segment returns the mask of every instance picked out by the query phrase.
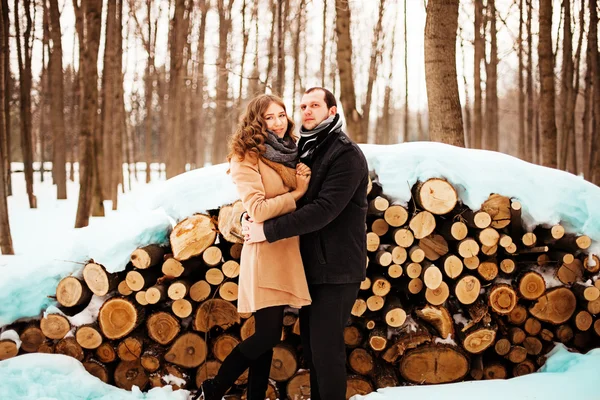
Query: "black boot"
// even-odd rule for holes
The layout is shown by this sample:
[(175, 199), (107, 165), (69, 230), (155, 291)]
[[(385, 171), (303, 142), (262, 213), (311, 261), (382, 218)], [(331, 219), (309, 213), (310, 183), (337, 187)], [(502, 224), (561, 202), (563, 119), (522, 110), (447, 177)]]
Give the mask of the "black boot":
[(249, 400), (265, 400), (273, 354), (273, 350), (269, 350), (263, 354), (250, 365), (248, 381), (247, 398)]
[(234, 383), (239, 377), (250, 365), (252, 361), (243, 354), (237, 345), (226, 358), (219, 369), (217, 376), (213, 379), (209, 379), (202, 384), (202, 393), (203, 397), (197, 396), (196, 398), (207, 400), (221, 400), (227, 391), (232, 387)]

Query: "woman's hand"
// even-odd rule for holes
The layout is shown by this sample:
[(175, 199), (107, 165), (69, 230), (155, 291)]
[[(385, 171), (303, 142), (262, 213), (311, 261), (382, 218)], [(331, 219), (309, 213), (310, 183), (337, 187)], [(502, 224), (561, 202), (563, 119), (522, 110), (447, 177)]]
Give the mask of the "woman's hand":
[(296, 170), (296, 179), (297, 185), (296, 189), (291, 192), (297, 202), (306, 192), (310, 181), (311, 173), (311, 169), (306, 165), (302, 163), (298, 163)]

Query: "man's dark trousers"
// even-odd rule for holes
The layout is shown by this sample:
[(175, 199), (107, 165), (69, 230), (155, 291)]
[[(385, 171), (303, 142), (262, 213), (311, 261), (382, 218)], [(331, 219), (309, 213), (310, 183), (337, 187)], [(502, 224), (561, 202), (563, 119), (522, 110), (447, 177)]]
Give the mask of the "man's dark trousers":
[(347, 380), (346, 367), (346, 351), (343, 333), (359, 290), (360, 283), (351, 283), (347, 284), (319, 284), (309, 285), (312, 302), (310, 306), (302, 307), (300, 311), (300, 324), (303, 353), (310, 371), (311, 400), (345, 400)]

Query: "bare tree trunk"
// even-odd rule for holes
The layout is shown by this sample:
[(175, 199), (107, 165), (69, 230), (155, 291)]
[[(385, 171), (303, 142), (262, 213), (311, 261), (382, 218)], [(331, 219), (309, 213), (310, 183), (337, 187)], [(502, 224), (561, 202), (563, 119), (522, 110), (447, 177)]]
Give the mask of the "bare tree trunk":
[[(573, 163), (573, 167), (576, 174), (583, 173), (583, 130), (577, 129), (575, 121), (575, 112), (571, 112), (571, 117), (574, 134), (571, 135), (569, 147), (570, 147), (568, 164)], [(576, 109), (579, 96), (580, 78), (581, 52), (583, 43), (583, 38), (585, 30), (585, 23), (584, 18), (585, 12), (585, 8), (584, 4), (585, 0), (581, 0), (580, 19), (580, 28), (575, 60), (575, 86), (573, 91), (572, 102), (570, 106), (574, 110)]]
[(94, 139), (95, 125), (98, 102), (97, 77), (98, 77), (97, 64), (101, 25), (102, 5), (102, 0), (84, 0), (81, 6), (84, 12), (85, 35), (84, 40), (79, 43), (83, 50), (83, 63), (81, 67), (81, 79), (83, 86), (80, 133), (80, 162), (79, 166), (80, 184), (79, 198), (75, 224), (76, 228), (88, 226), (91, 208), (94, 166), (96, 162)]
[(497, 37), (496, 20), (497, 18), (496, 13), (495, 0), (488, 0), (488, 19), (490, 23), (490, 61), (487, 66), (486, 81), (486, 117), (487, 127), (484, 144), (484, 148), (490, 150), (498, 151), (499, 147), (498, 116), (497, 72), (498, 58)]
[(289, 0), (278, 0), (277, 3), (277, 75), (274, 88), (274, 92), (280, 96), (284, 96), (285, 82), (285, 38), (287, 22), (287, 11), (289, 7)]
[(10, 99), (11, 95), (10, 90), (10, 57), (8, 56), (10, 53), (10, 43), (9, 36), (10, 22), (9, 15), (8, 0), (0, 0), (2, 3), (2, 12), (1, 17), (3, 21), (2, 39), (6, 56), (4, 60), (4, 80), (0, 84), (4, 85), (5, 91), (4, 102), (0, 106), (4, 108), (5, 116), (5, 138), (2, 142), (2, 145), (5, 146), (4, 150), (5, 157), (2, 159), (5, 160), (6, 188), (7, 196), (12, 196), (12, 190), (11, 163), (12, 158), (10, 151), (11, 145), (10, 134), (11, 130), (10, 117)]
[(33, 42), (31, 40), (33, 24), (31, 13), (31, 0), (24, 0), (23, 4), (25, 9), (26, 25), (23, 38), (21, 38), (20, 28), (21, 22), (19, 11), (19, 2), (15, 2), (14, 12), (15, 16), (15, 27), (17, 47), (17, 54), (19, 70), (20, 90), (20, 107), (21, 145), (23, 158), (26, 187), (30, 208), (37, 208), (37, 204), (36, 198), (33, 192), (33, 167), (32, 130), (31, 99), (32, 78), (31, 63), (31, 51)]
[(525, 102), (524, 79), (524, 65), (523, 36), (524, 0), (520, 0), (519, 7), (519, 26), (518, 49), (518, 110), (519, 128), (518, 151), (518, 157), (524, 160), (526, 159), (526, 143), (525, 120)]
[(194, 120), (194, 124), (196, 145), (198, 149), (196, 163), (199, 167), (203, 167), (205, 163), (205, 157), (206, 143), (204, 101), (204, 66), (205, 48), (206, 26), (206, 18), (210, 3), (207, 3), (206, 0), (200, 0), (199, 5), (200, 19), (200, 23), (197, 50), (197, 56), (198, 62), (196, 66), (196, 90), (193, 102), (195, 111), (193, 115)]
[(249, 40), (249, 28), (246, 28), (246, 14), (247, 0), (243, 0), (241, 15), (242, 13), (242, 33), (243, 37), (242, 42), (242, 54), (240, 64), (239, 88), (239, 92), (237, 104), (238, 113), (242, 112), (243, 87), (244, 73), (244, 67), (246, 56), (247, 48)]
[[(275, 54), (275, 38), (277, 34), (277, 0), (271, 0), (271, 13), (272, 17), (271, 30), (271, 34), (269, 37), (267, 45), (268, 49), (268, 61), (266, 74), (265, 87), (272, 84), (273, 80), (271, 75), (273, 71)], [(221, 2), (216, 4), (220, 4), (225, 0), (217, 0)], [(231, 2), (234, 0), (228, 0)]]
[(374, 29), (372, 42), (371, 53), (365, 102), (362, 107), (363, 111), (362, 126), (361, 130), (368, 139), (370, 116), (370, 112), (372, 100), (373, 88), (377, 75), (378, 66), (382, 51), (382, 46), (381, 42), (382, 40), (383, 20), (385, 4), (385, 0), (379, 0), (378, 17), (376, 25)]
[(66, 153), (64, 109), (64, 89), (63, 76), (62, 53), (62, 33), (60, 23), (60, 14), (57, 0), (49, 0), (50, 37), (52, 42), (52, 50), (50, 54), (49, 67), (49, 76), (51, 102), (51, 122), (53, 134), (53, 174), (55, 182), (57, 186), (57, 199), (67, 199), (66, 184)]
[(561, 127), (558, 138), (558, 169), (567, 170), (567, 162), (569, 147), (569, 139), (573, 134), (572, 123), (573, 119), (571, 114), (575, 111), (571, 109), (573, 93), (573, 82), (574, 68), (572, 56), (571, 7), (570, 0), (563, 0), (564, 16), (563, 49), (561, 80), (561, 88), (559, 100), (560, 107), (565, 113), (560, 113), (561, 117)]
[(368, 138), (368, 133), (362, 129), (362, 117), (356, 109), (356, 94), (354, 86), (352, 50), (352, 44), (350, 32), (351, 14), (348, 0), (336, 0), (336, 22), (337, 44), (337, 60), (340, 82), (340, 98), (344, 112), (346, 122), (347, 132), (357, 143), (366, 143)]
[(474, 42), (474, 115), (473, 138), (471, 145), (472, 148), (478, 149), (482, 148), (482, 129), (483, 117), (482, 102), (481, 75), (481, 63), (484, 57), (485, 51), (485, 42), (482, 36), (483, 5), (482, 1), (474, 0), (475, 8), (475, 20), (474, 27), (475, 31)]
[(429, 115), (429, 130), (431, 140), (464, 147), (464, 133), (460, 101), (458, 91), (456, 64), (456, 35), (458, 23), (458, 0), (430, 0), (427, 6), (427, 12), (425, 30), (425, 68)]
[[(462, 74), (463, 79), (463, 83), (465, 94), (465, 106), (463, 107), (464, 113), (464, 124), (465, 130), (464, 134), (465, 140), (465, 147), (471, 147), (472, 139), (472, 125), (470, 99), (469, 93), (468, 86), (467, 76), (464, 67)], [(464, 44), (464, 39), (462, 33), (462, 29), (460, 28), (460, 43), (462, 59), (462, 64), (466, 65), (465, 53)]]
[(541, 156), (541, 164), (548, 167), (557, 168), (557, 137), (555, 117), (555, 105), (553, 60), (552, 39), (551, 35), (552, 19), (552, 0), (540, 0), (539, 21), (539, 43), (538, 47), (541, 89), (540, 94), (540, 136), (542, 140), (541, 147), (542, 151)]
[[(147, 39), (143, 35), (143, 28), (136, 19), (148, 57), (147, 58), (144, 76), (145, 108), (144, 131), (144, 158), (146, 165), (146, 183), (150, 183), (151, 179), (151, 167), (153, 148), (153, 136), (152, 132), (153, 122), (153, 114), (154, 74), (155, 65), (154, 58), (154, 46), (156, 34), (156, 27), (153, 31), (153, 25), (151, 15), (153, 0), (147, 0), (146, 4), (147, 18)], [(130, 1), (130, 9), (133, 9), (132, 13), (135, 17), (135, 9), (132, 1)]]
[(407, 24), (407, 0), (404, 0), (404, 57), (405, 79), (405, 93), (404, 116), (404, 125), (403, 136), (405, 141), (408, 138), (410, 133), (409, 130), (409, 96), (408, 83), (409, 79), (408, 60), (408, 47)]
[(533, 74), (533, 52), (532, 29), (532, 1), (528, 0), (528, 11), (526, 27), (527, 29), (527, 39), (528, 47), (527, 45), (528, 55), (527, 59), (526, 82), (527, 112), (527, 126), (525, 160), (532, 162), (535, 162), (534, 153), (535, 151), (533, 145), (533, 138), (535, 134), (534, 127), (534, 97)]
[(600, 182), (600, 157), (598, 154), (597, 147), (600, 142), (600, 53), (598, 50), (598, 25), (597, 0), (590, 0), (590, 28), (588, 38), (588, 42), (591, 49), (591, 67), (593, 90), (592, 102), (593, 106), (593, 111), (591, 141), (592, 145), (591, 149), (590, 164), (590, 174), (588, 179), (597, 186)]
[[(47, 119), (50, 105), (48, 89), (50, 85), (49, 71), (51, 67), (50, 62), (50, 57), (48, 57), (49, 62), (46, 62), (46, 57), (50, 52), (49, 44), (50, 38), (50, 28), (48, 4), (45, 1), (42, 6), (43, 12), (42, 31), (43, 29), (42, 46), (42, 69), (40, 79), (41, 90), (39, 96), (38, 106), (39, 114), (39, 122), (37, 128), (37, 141), (34, 135), (34, 148), (39, 148), (38, 152), (40, 164), (40, 182), (44, 182), (45, 177), (44, 162), (46, 159), (46, 154), (45, 149), (46, 145), (45, 140), (46, 133), (50, 128)], [(56, 183), (55, 170), (54, 165), (51, 171), (52, 181)], [(53, 155), (55, 147), (53, 146)], [(54, 156), (51, 160), (54, 161)]]
[[(0, 252), (5, 255), (14, 254), (14, 251), (10, 229), (7, 199), (8, 195), (6, 182), (5, 161), (0, 162)], [(6, 92), (7, 87), (5, 77), (8, 71), (5, 70), (5, 60), (9, 57), (7, 43), (4, 39), (0, 41), (0, 139), (2, 142), (0, 146), (0, 160), (6, 160), (7, 156), (6, 138), (9, 133), (5, 131), (6, 127), (6, 109), (4, 108)], [(0, 32), (6, 32), (4, 22), (4, 18), (0, 18)], [(0, 4), (0, 12), (3, 17), (5, 10), (6, 5), (3, 0)]]
[(213, 150), (211, 162), (214, 164), (224, 162), (226, 157), (226, 138), (231, 132), (231, 128), (230, 115), (228, 111), (228, 78), (229, 72), (226, 66), (228, 55), (228, 39), (231, 29), (231, 10), (234, 0), (228, 0), (227, 5), (224, 0), (218, 0), (217, 5), (219, 17), (219, 47), (217, 65), (216, 112), (215, 111), (216, 125), (215, 133), (213, 137)]
[(323, 21), (322, 19), (323, 27), (322, 37), (321, 58), (321, 87), (325, 87), (325, 73), (326, 61), (327, 27), (327, 4), (328, 0), (323, 0)]
[(171, 26), (172, 30), (170, 53), (169, 94), (169, 126), (171, 138), (169, 141), (169, 156), (171, 163), (167, 165), (167, 177), (169, 178), (185, 172), (185, 137), (183, 121), (185, 116), (184, 101), (184, 87), (185, 71), (183, 54), (186, 42), (186, 37), (188, 30), (189, 17), (186, 0), (175, 0), (175, 11)]
[[(300, 48), (301, 32), (305, 31), (305, 0), (300, 0), (296, 17), (296, 29), (294, 33), (293, 55), (294, 59), (293, 79), (292, 96), (292, 105), (291, 114), (295, 113), (296, 107), (297, 92), (298, 84), (301, 80), (300, 73)], [(302, 93), (302, 88), (300, 84), (300, 90)]]
[(118, 87), (121, 77), (121, 66), (117, 64), (117, 54), (120, 50), (117, 45), (118, 41), (116, 36), (120, 33), (120, 27), (117, 20), (117, 5), (115, 1), (107, 3), (105, 40), (101, 95), (101, 120), (100, 129), (98, 129), (98, 135), (102, 143), (102, 152), (97, 155), (98, 162), (108, 179), (104, 179), (104, 194), (114, 201), (117, 190), (117, 186), (114, 181), (114, 172), (113, 174), (115, 152), (114, 138), (117, 133), (119, 120), (116, 116), (118, 115)]

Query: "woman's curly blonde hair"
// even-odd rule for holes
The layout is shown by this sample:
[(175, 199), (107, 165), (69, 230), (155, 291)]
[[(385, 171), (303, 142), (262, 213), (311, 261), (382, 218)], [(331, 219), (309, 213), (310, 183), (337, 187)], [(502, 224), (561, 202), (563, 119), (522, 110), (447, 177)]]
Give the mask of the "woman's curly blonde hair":
[[(243, 161), (247, 153), (252, 153), (257, 156), (262, 155), (265, 151), (265, 141), (267, 126), (264, 115), (270, 105), (275, 103), (283, 108), (287, 115), (286, 107), (281, 98), (270, 94), (263, 94), (252, 99), (246, 107), (246, 111), (241, 118), (235, 131), (229, 138), (228, 146), (229, 152), (227, 159), (229, 162), (236, 155), (240, 161)], [(293, 134), (295, 125), (288, 115), (288, 126), (285, 134), (291, 136), (295, 141), (298, 138)]]

